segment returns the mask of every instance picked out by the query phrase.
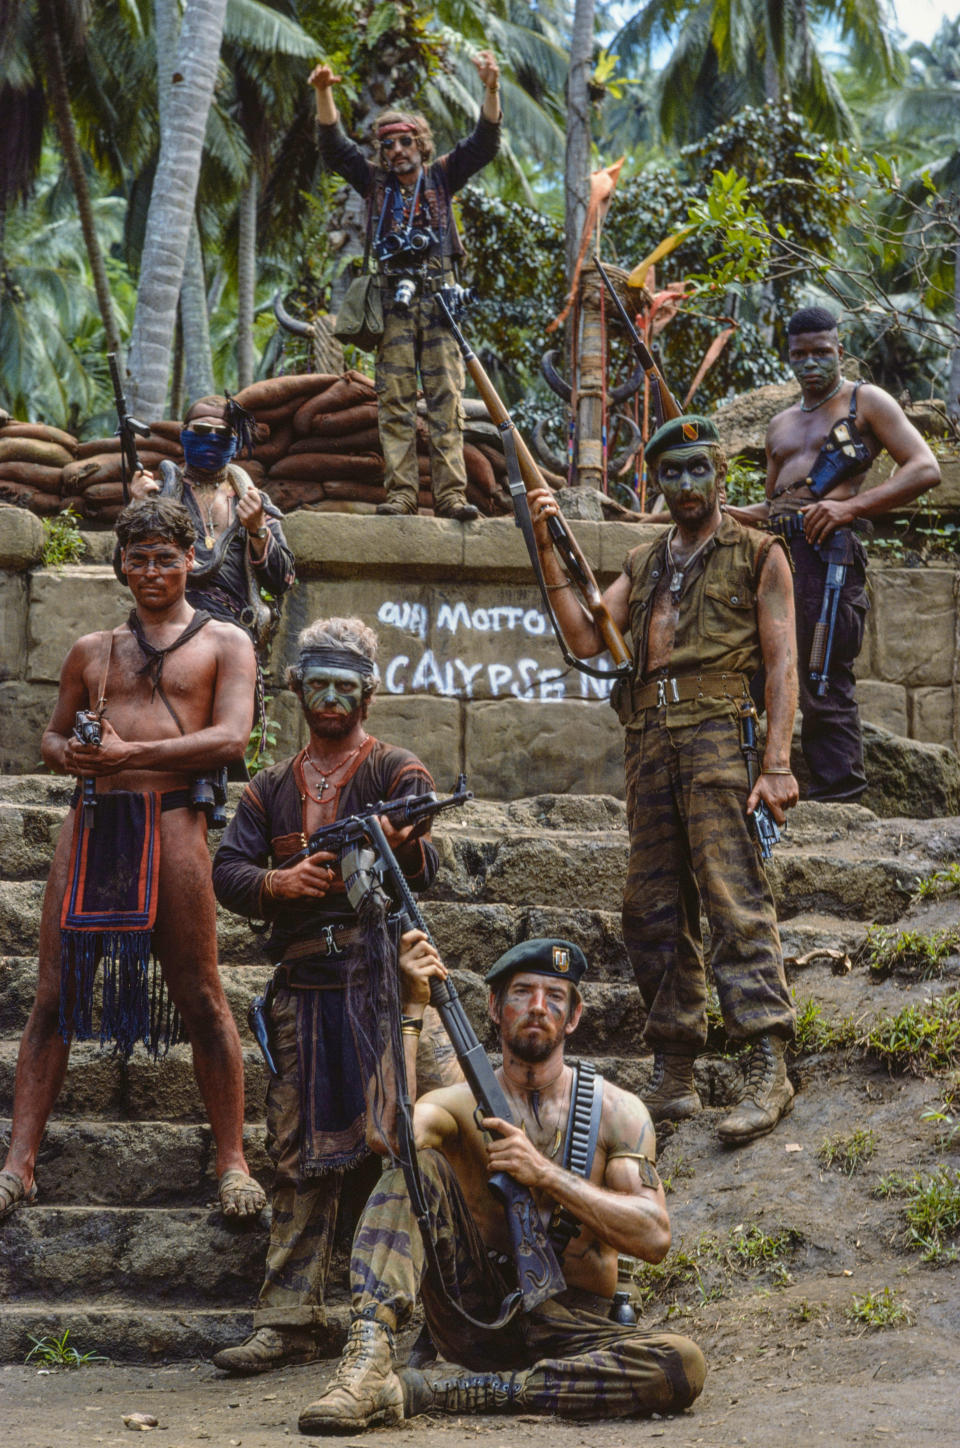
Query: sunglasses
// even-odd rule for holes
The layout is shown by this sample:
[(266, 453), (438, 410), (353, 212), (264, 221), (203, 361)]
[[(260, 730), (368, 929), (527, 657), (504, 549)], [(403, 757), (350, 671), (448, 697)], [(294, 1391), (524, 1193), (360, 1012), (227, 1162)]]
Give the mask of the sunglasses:
[(408, 135), (402, 135), (395, 137), (389, 137), (381, 141), (381, 149), (385, 151), (391, 150), (395, 145), (399, 145), (405, 148), (412, 148), (416, 143), (416, 137)]
[(190, 431), (201, 437), (213, 436), (227, 441), (232, 435), (232, 431), (229, 426), (202, 422), (190, 422), (184, 429)]

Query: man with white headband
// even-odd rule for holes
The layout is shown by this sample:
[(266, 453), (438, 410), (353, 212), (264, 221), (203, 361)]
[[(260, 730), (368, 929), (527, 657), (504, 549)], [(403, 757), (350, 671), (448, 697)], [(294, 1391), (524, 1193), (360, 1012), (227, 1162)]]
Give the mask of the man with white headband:
[[(267, 996), (267, 1025), (276, 1074), (271, 1075), (267, 1098), (267, 1147), (275, 1168), (271, 1230), (264, 1281), (254, 1314), (254, 1333), (242, 1343), (215, 1354), (215, 1365), (240, 1376), (317, 1358), (325, 1344), (323, 1296), (345, 1176), (371, 1155), (365, 1136), (365, 1085), (354, 1044), (356, 1031), (367, 1031), (368, 971), (363, 929), (347, 896), (336, 856), (321, 850), (287, 869), (277, 868), (303, 848), (312, 833), (377, 801), (431, 792), (434, 782), (424, 765), (409, 751), (383, 743), (365, 731), (365, 720), (379, 682), (376, 635), (358, 618), (319, 619), (300, 634), (298, 662), (288, 670), (287, 683), (298, 696), (309, 732), (308, 745), (293, 757), (260, 772), (247, 786), (214, 860), (214, 888), (220, 903), (239, 914), (270, 923), (269, 958), (277, 965)], [(384, 831), (413, 891), (427, 889), (435, 876), (439, 859), (427, 833), (395, 828), (384, 819)], [(459, 1069), (435, 1011), (420, 1038), (424, 1089), (459, 1078)]]

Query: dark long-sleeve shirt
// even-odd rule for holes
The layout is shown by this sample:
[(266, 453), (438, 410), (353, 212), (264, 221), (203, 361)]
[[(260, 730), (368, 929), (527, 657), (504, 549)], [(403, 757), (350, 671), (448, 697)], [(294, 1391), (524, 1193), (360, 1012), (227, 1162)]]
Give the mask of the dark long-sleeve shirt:
[[(444, 255), (460, 255), (462, 250), (451, 211), (451, 197), (476, 173), (496, 157), (500, 145), (501, 125), (486, 118), (481, 112), (473, 132), (450, 151), (425, 168), (425, 190), (432, 186), (438, 198), (440, 230)], [(375, 230), (385, 193), (392, 178), (390, 173), (368, 160), (360, 146), (348, 137), (338, 121), (329, 125), (317, 123), (318, 145), (325, 167), (342, 177), (378, 211), (372, 222)], [(388, 219), (385, 231), (392, 229)]]
[[(248, 918), (269, 920), (273, 926), (268, 946), (269, 958), (278, 962), (292, 948), (319, 939), (326, 925), (356, 925), (357, 919), (339, 877), (323, 900), (277, 900), (263, 894), (266, 871), (299, 851), (307, 841), (306, 800), (301, 789), (303, 752), (263, 771), (248, 784), (214, 858), (213, 879), (216, 897), (225, 907)], [(333, 818), (342, 819), (378, 801), (431, 792), (435, 783), (423, 764), (409, 751), (371, 739), (352, 775), (340, 787)], [(396, 856), (413, 891), (429, 888), (438, 868), (438, 854), (427, 833), (403, 845)]]

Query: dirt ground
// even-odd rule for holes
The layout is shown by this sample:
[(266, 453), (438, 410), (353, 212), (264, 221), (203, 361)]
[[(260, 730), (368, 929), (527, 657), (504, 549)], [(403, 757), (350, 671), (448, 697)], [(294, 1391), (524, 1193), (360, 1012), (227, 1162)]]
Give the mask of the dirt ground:
[[(661, 1448), (740, 1448), (802, 1448), (818, 1442), (840, 1448), (874, 1444), (953, 1445), (960, 1443), (956, 1388), (957, 1348), (944, 1360), (942, 1334), (921, 1328), (860, 1336), (832, 1331), (829, 1324), (801, 1333), (751, 1308), (752, 1324), (728, 1321), (684, 1324), (705, 1347), (711, 1366), (703, 1394), (691, 1411), (675, 1418), (587, 1424), (529, 1417), (419, 1418), (396, 1429), (375, 1429), (338, 1440), (352, 1445), (364, 1439), (374, 1448), (416, 1444), (428, 1448), (459, 1448), (489, 1434), (534, 1448), (607, 1448), (654, 1442)], [(158, 1367), (109, 1365), (39, 1373), (31, 1365), (0, 1368), (4, 1441), (14, 1448), (62, 1448), (66, 1445), (126, 1445), (135, 1441), (121, 1419), (136, 1411), (159, 1419), (148, 1441), (158, 1448), (179, 1448), (205, 1441), (221, 1448), (270, 1448), (300, 1437), (296, 1427), (299, 1410), (321, 1392), (328, 1373), (310, 1365), (240, 1382), (226, 1380), (206, 1362)]]
[[(712, 1108), (661, 1140), (660, 1162), (674, 1229), (673, 1259), (696, 1266), (661, 1287), (648, 1303), (643, 1321), (691, 1336), (705, 1351), (709, 1369), (704, 1392), (691, 1411), (676, 1418), (589, 1423), (517, 1417), (419, 1418), (400, 1428), (350, 1434), (340, 1442), (456, 1448), (487, 1435), (536, 1448), (616, 1448), (656, 1441), (657, 1448), (802, 1448), (821, 1443), (837, 1448), (876, 1444), (960, 1446), (957, 1376), (960, 1369), (960, 1264), (926, 1265), (905, 1245), (900, 1204), (874, 1191), (880, 1173), (929, 1171), (939, 1160), (957, 1166), (954, 1142), (945, 1150), (924, 1114), (940, 1099), (940, 1082), (892, 1076), (853, 1057), (807, 1059), (794, 1111), (772, 1135), (734, 1153), (718, 1147)], [(310, 1365), (243, 1380), (227, 1379), (205, 1361), (151, 1367), (104, 1364), (39, 1373), (33, 1364), (0, 1367), (1, 1441), (22, 1448), (130, 1444), (122, 1416), (140, 1411), (159, 1419), (149, 1442), (164, 1448), (208, 1442), (219, 1448), (270, 1448), (298, 1438), (299, 1409), (320, 1394), (335, 1364)], [(847, 1176), (817, 1161), (824, 1133), (841, 1123), (873, 1132), (877, 1154), (859, 1174)], [(866, 1330), (848, 1317), (853, 1297), (888, 1289), (912, 1320), (899, 1327)], [(787, 1231), (793, 1245), (767, 1262), (743, 1265), (729, 1246), (753, 1227), (772, 1237)]]

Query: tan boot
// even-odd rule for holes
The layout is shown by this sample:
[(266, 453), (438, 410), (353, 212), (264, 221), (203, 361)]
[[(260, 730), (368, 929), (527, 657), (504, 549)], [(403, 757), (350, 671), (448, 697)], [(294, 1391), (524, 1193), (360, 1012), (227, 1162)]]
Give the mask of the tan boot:
[(403, 1421), (403, 1387), (392, 1366), (392, 1335), (385, 1325), (371, 1319), (358, 1319), (352, 1323), (334, 1380), (324, 1395), (301, 1412), (298, 1425), (301, 1432), (311, 1434), (350, 1433), (376, 1424), (395, 1425)]
[(641, 1087), (639, 1095), (655, 1124), (664, 1121), (677, 1122), (691, 1117), (703, 1108), (694, 1080), (693, 1069), (695, 1055), (668, 1051), (655, 1051), (652, 1073), (646, 1088)]
[(261, 1327), (241, 1343), (221, 1350), (214, 1355), (212, 1360), (215, 1366), (234, 1375), (243, 1376), (256, 1375), (280, 1367), (316, 1361), (320, 1355), (316, 1338), (309, 1328), (279, 1328)]
[(793, 1108), (794, 1091), (786, 1072), (785, 1059), (786, 1041), (780, 1036), (769, 1034), (754, 1039), (746, 1058), (744, 1087), (739, 1104), (718, 1124), (718, 1134), (723, 1143), (744, 1144), (772, 1130), (781, 1118)]

